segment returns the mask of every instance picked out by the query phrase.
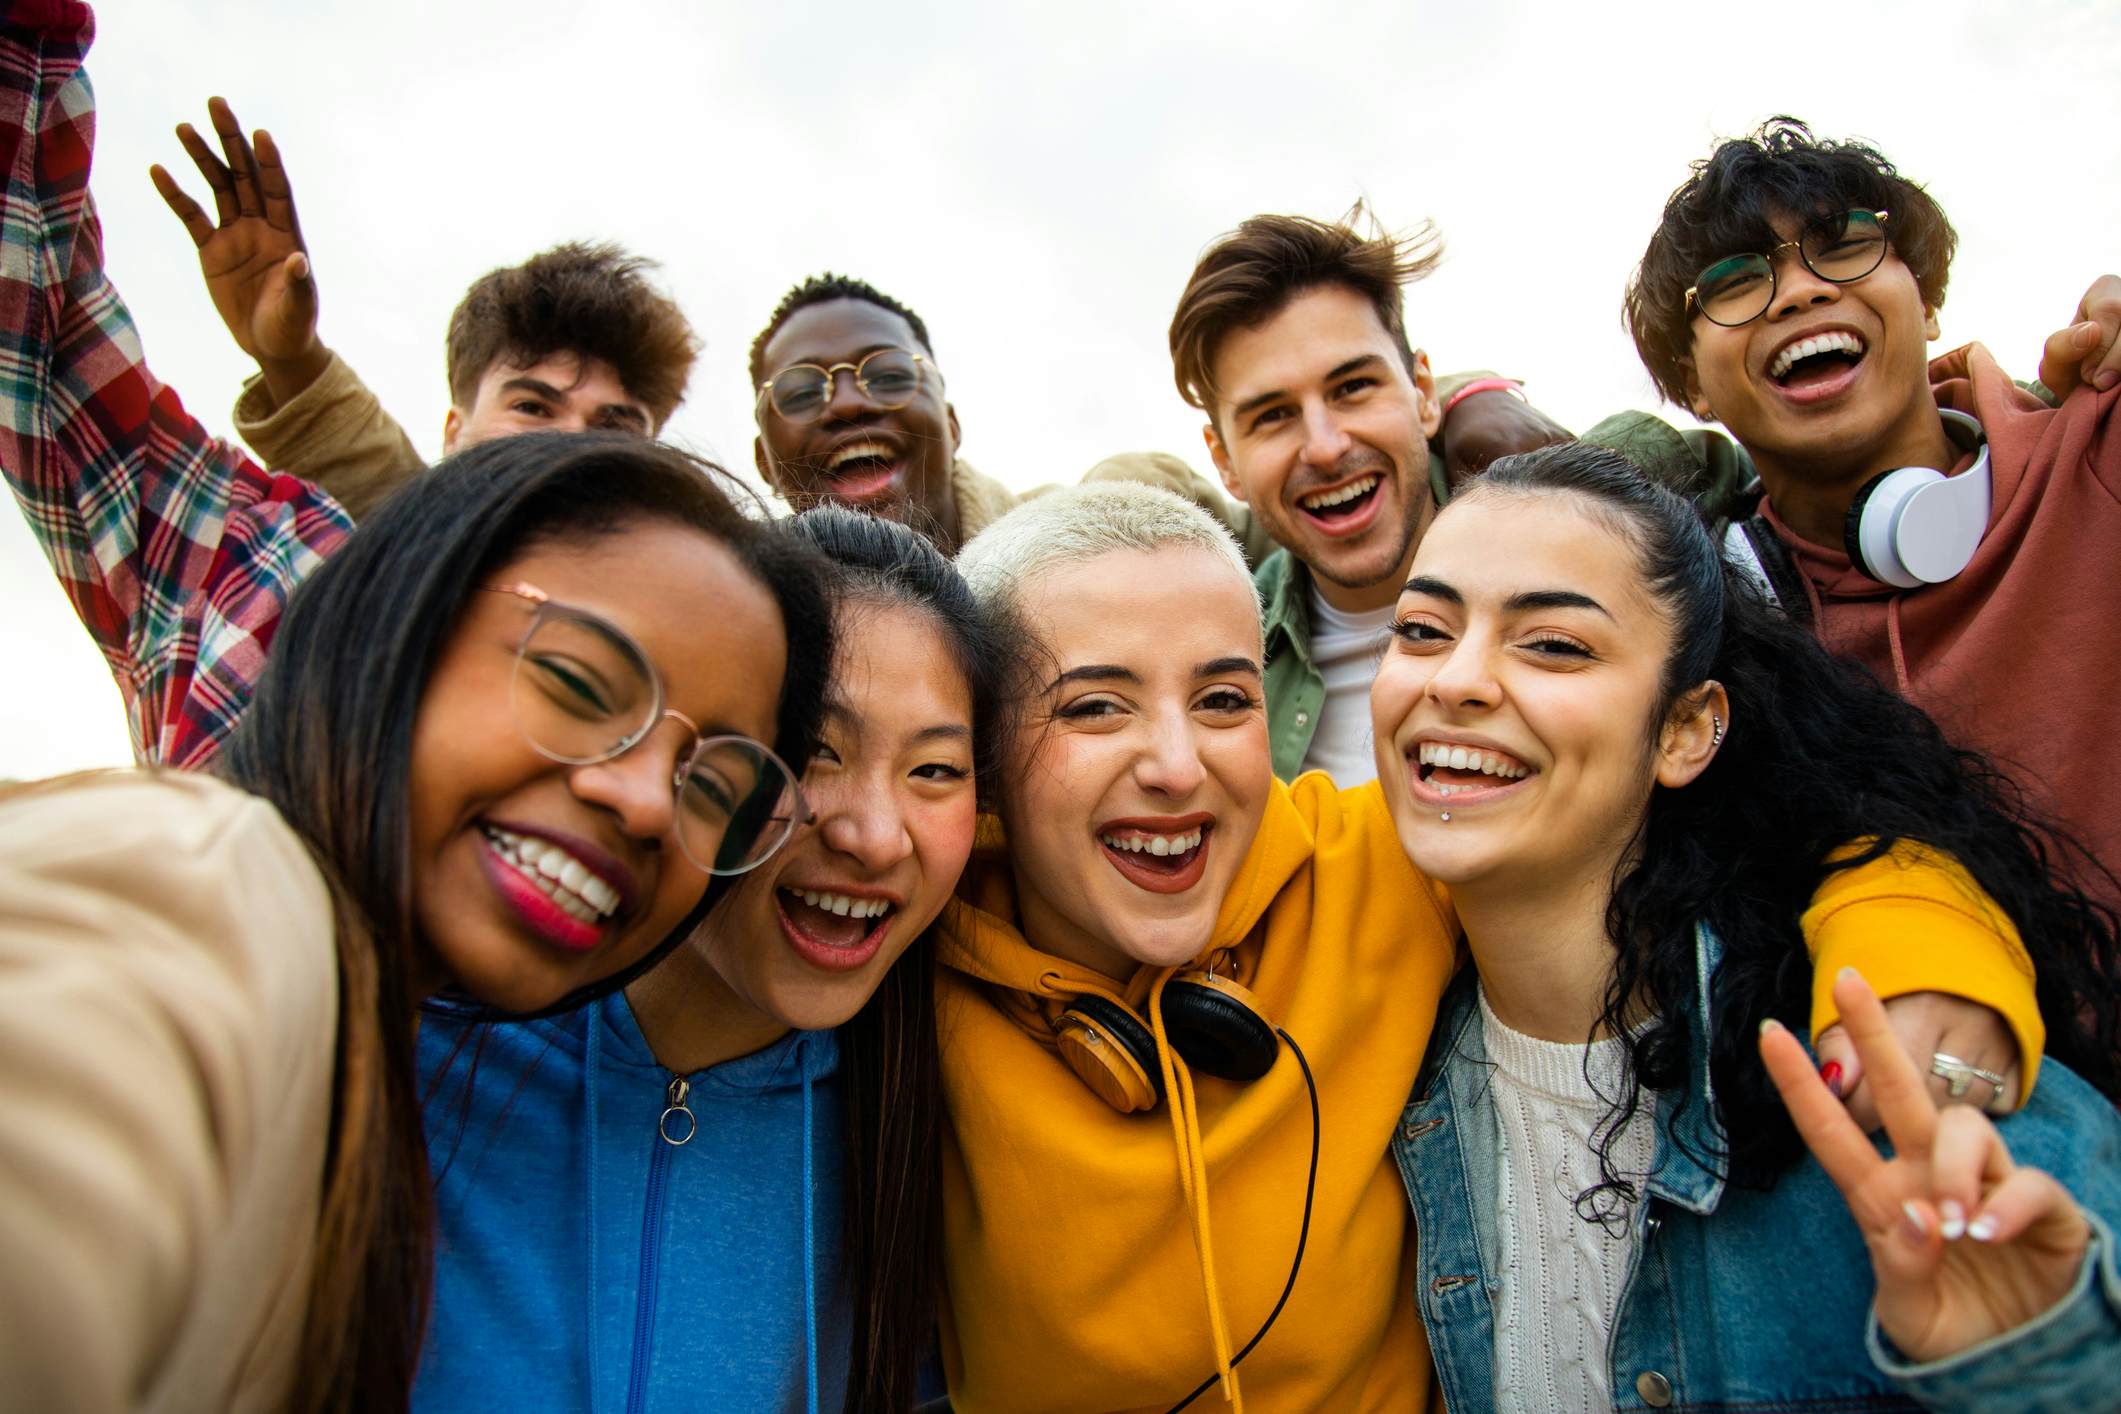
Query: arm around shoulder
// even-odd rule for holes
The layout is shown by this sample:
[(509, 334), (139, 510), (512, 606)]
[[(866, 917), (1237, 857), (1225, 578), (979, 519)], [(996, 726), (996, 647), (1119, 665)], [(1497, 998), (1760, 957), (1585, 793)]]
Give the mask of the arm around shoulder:
[[(202, 1362), (187, 1333), (233, 1304), (263, 1312), (307, 1270), (330, 1106), (338, 978), (328, 892), (306, 850), (269, 805), (208, 779), (122, 772), (30, 787), (0, 801), (0, 1364), (0, 1403), (12, 1408), (120, 1409), (152, 1401), (164, 1364)], [(250, 1341), (203, 1359), (241, 1366)], [(244, 1268), (219, 1284), (203, 1278), (216, 1263)], [(244, 1336), (240, 1318), (214, 1328)]]
[(1814, 963), (1813, 1035), (1820, 1035), (1841, 1019), (1831, 991), (1841, 969), (1853, 966), (1883, 999), (1926, 990), (1950, 994), (1992, 1009), (2005, 1020), (2018, 1044), (2024, 1075), (2021, 1093), (2030, 1094), (2045, 1045), (2045, 1028), (2038, 1007), (2033, 966), (2013, 923), (1955, 859), (1922, 845), (1905, 840), (1874, 861), (1825, 874), (1801, 923)]
[(268, 465), (322, 486), (357, 521), (424, 469), (425, 462), (405, 432), (358, 375), (338, 354), (332, 353), (321, 375), (297, 396), (276, 405), (262, 375), (247, 380), (233, 410), (237, 432)]

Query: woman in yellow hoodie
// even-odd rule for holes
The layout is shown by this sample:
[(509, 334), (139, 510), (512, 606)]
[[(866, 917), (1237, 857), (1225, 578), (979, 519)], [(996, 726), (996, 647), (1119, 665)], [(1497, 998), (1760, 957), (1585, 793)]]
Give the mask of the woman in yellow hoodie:
[[(963, 573), (989, 606), (1014, 615), (1035, 643), (995, 798), (999, 817), (946, 916), (938, 1003), (950, 1128), (945, 1160), (945, 1369), (958, 1410), (1166, 1410), (1200, 1396), (1276, 1410), (1421, 1408), (1434, 1382), (1412, 1287), (1405, 1199), (1388, 1153), (1459, 951), (1449, 902), (1406, 861), (1376, 785), (1339, 793), (1318, 774), (1286, 786), (1271, 778), (1262, 693), (1259, 607), (1235, 544), (1202, 513), (1157, 490), (1108, 484), (1063, 490), (1014, 510), (961, 553)], [(1938, 921), (1917, 951), (1889, 902), (1867, 931), (1863, 896), (1878, 874), (1854, 870), (1835, 878), (1845, 906), (1808, 918), (1808, 941), (1821, 968), (1860, 965), (1886, 995), (1951, 988), (1961, 970), (1982, 980), (1972, 999), (2006, 1016), (2022, 1055), (2036, 1056), (2042, 1041), (2029, 977), (1975, 965), (2009, 944), (1967, 916)], [(1193, 1034), (1193, 1066), (1173, 1052), (1172, 1031)]]

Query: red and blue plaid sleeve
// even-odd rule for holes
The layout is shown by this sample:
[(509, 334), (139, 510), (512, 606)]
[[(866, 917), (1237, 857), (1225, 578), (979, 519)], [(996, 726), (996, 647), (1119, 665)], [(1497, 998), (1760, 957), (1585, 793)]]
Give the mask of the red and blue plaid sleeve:
[(334, 499), (311, 483), (266, 471), (204, 429), (150, 372), (128, 311), (102, 269), (100, 226), (88, 188), (94, 121), (93, 95), (81, 65), (94, 29), (86, 8), (66, 0), (10, 1), (0, 21), (0, 166), (7, 182), (0, 203), (0, 467), (72, 604), (103, 652), (125, 699), (136, 752), (146, 762), (189, 768), (211, 761), (248, 702), (288, 595), (348, 535), (352, 524)]

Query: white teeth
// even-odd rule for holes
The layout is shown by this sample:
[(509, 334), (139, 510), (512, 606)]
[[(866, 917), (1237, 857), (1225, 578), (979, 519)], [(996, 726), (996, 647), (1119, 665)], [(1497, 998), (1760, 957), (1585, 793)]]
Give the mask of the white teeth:
[(883, 916), (893, 906), (887, 898), (862, 898), (825, 891), (802, 889), (784, 890), (810, 906), (843, 917), (867, 919)]
[(1185, 853), (1199, 846), (1203, 832), (1197, 829), (1181, 835), (1164, 835), (1116, 834), (1100, 836), (1102, 843), (1115, 849), (1161, 857)]
[(828, 472), (836, 470), (843, 465), (854, 460), (868, 458), (891, 460), (894, 455), (893, 449), (883, 443), (867, 440), (848, 444), (836, 451), (828, 461), (826, 468)]
[[(1504, 779), (1519, 779), (1529, 775), (1529, 769), (1506, 755), (1438, 742), (1421, 742), (1417, 754), (1419, 763), (1454, 770), (1470, 770)], [(1471, 789), (1470, 785), (1456, 788)]]
[(533, 882), (571, 916), (588, 923), (597, 923), (614, 913), (620, 902), (619, 892), (566, 851), (548, 841), (523, 836), (488, 825), (482, 831), (505, 861)]
[(1867, 348), (1861, 338), (1843, 331), (1830, 331), (1797, 342), (1784, 349), (1771, 363), (1769, 371), (1771, 378), (1780, 379), (1801, 359), (1828, 352), (1843, 352), (1861, 357)]
[(1381, 482), (1381, 476), (1373, 474), (1343, 487), (1314, 495), (1299, 498), (1299, 504), (1308, 509), (1323, 509), (1357, 499), (1375, 488)]

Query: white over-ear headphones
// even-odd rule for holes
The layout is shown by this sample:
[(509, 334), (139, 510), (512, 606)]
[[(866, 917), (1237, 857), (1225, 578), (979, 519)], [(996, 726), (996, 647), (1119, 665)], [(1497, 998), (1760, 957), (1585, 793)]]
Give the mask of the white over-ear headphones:
[(1866, 483), (1853, 497), (1845, 523), (1845, 544), (1852, 563), (1875, 580), (1904, 590), (1949, 580), (1969, 564), (1987, 528), (1991, 503), (1990, 451), (1978, 419), (1955, 410), (1938, 410), (1952, 441), (1978, 453), (1974, 466), (1956, 476), (1926, 467), (1904, 467), (1885, 472)]

